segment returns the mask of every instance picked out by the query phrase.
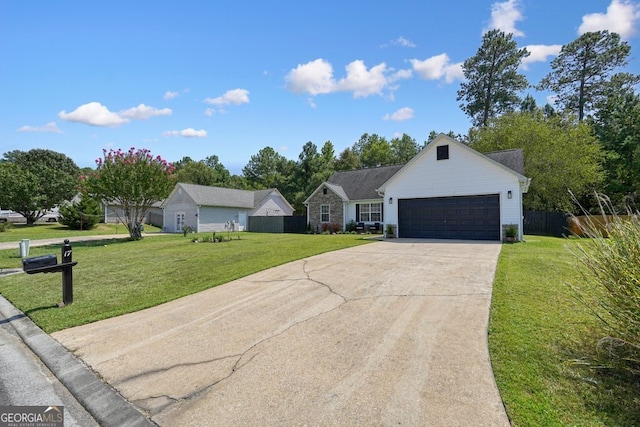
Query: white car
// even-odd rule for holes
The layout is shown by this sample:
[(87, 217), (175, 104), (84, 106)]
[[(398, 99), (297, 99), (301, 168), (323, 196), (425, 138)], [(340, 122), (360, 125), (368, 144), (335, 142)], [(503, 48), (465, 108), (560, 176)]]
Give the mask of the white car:
[[(10, 210), (0, 210), (0, 223), (9, 222), (24, 222), (25, 218), (20, 214)], [(56, 208), (53, 210), (47, 211), (44, 216), (37, 221), (50, 222), (58, 222), (59, 214)]]
[(0, 210), (0, 223), (9, 222), (7, 221), (13, 222), (17, 222), (24, 218), (23, 216), (13, 211), (9, 210)]

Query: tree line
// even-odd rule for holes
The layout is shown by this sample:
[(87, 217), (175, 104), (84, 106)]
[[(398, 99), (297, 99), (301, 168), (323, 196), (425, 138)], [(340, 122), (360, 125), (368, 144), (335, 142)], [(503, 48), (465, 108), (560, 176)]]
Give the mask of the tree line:
[[(463, 63), (464, 80), (456, 94), (461, 108), (470, 119), (471, 127), (466, 135), (447, 134), (481, 152), (521, 148), (525, 157), (525, 174), (532, 179), (530, 190), (524, 197), (525, 209), (571, 212), (576, 210), (569, 196), (570, 190), (584, 207), (595, 207), (588, 197), (596, 192), (606, 193), (618, 208), (635, 204), (640, 193), (640, 96), (637, 91), (640, 76), (625, 71), (631, 47), (615, 33), (604, 31), (586, 33), (564, 46), (551, 64), (551, 71), (536, 85), (531, 85), (518, 69), (530, 52), (517, 46), (512, 35), (494, 29), (485, 34), (476, 54)], [(277, 188), (295, 208), (297, 214), (304, 214), (303, 200), (336, 171), (406, 163), (438, 134), (433, 130), (422, 144), (407, 134), (389, 140), (383, 136), (365, 133), (350, 147), (337, 154), (331, 140), (319, 147), (311, 141), (304, 144), (297, 160), (287, 159), (268, 146), (252, 156), (239, 175), (232, 175), (215, 154), (197, 161), (186, 156), (173, 163), (171, 179), (178, 182), (243, 189)], [(0, 162), (0, 206), (23, 214), (31, 224), (49, 209), (75, 196), (79, 175), (91, 173), (91, 169), (80, 170), (66, 155), (45, 150), (6, 152)], [(538, 106), (529, 89), (551, 91), (554, 95), (554, 105)]]

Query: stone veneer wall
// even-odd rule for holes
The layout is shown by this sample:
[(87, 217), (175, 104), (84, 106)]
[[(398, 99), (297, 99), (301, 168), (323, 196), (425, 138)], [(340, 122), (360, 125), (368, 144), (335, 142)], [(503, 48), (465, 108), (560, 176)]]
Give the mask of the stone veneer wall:
[(517, 233), (515, 238), (514, 241), (518, 241), (518, 234), (519, 228), (518, 224), (502, 224), (502, 241), (505, 242), (506, 242), (506, 233), (507, 229), (513, 226), (516, 230), (516, 234)]
[(316, 195), (310, 200), (308, 205), (309, 221), (312, 232), (322, 232), (321, 211), (321, 205), (330, 205), (329, 218), (329, 224), (340, 224), (340, 229), (344, 231), (344, 226), (343, 222), (344, 214), (344, 207), (342, 199), (329, 189), (327, 189), (327, 194), (323, 194), (323, 190), (321, 188)]

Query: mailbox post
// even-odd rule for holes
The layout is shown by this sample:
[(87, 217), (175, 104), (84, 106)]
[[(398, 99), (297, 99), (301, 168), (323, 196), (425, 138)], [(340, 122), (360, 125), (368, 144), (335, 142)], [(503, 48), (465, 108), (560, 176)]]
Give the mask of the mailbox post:
[(73, 284), (72, 269), (77, 263), (72, 260), (72, 249), (68, 239), (65, 239), (62, 249), (62, 262), (58, 265), (56, 255), (54, 254), (22, 259), (23, 269), (27, 274), (47, 273), (62, 272), (62, 285), (63, 301), (57, 305), (63, 307), (73, 302)]
[(61, 251), (62, 252), (61, 257), (63, 265), (69, 265), (62, 270), (62, 286), (63, 300), (62, 305), (70, 305), (73, 301), (73, 288), (72, 263), (72, 248), (70, 244), (68, 239), (64, 239), (64, 244)]

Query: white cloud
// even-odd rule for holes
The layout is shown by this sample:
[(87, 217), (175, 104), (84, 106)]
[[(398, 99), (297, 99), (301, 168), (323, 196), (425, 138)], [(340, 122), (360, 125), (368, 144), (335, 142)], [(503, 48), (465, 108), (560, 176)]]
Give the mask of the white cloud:
[(491, 21), (485, 29), (485, 32), (493, 29), (501, 30), (507, 34), (512, 34), (516, 37), (520, 37), (524, 36), (524, 33), (516, 28), (516, 22), (524, 20), (524, 18), (520, 9), (520, 0), (508, 0), (502, 3), (498, 2), (492, 4)]
[(73, 111), (68, 113), (64, 110), (58, 113), (58, 117), (62, 120), (86, 124), (93, 126), (108, 127), (116, 127), (129, 122), (131, 119), (138, 120), (145, 120), (151, 117), (171, 115), (172, 109), (159, 109), (141, 104), (140, 105), (117, 113), (110, 110), (98, 102), (91, 102), (80, 106)]
[(391, 75), (388, 80), (390, 82), (394, 82), (398, 80), (411, 78), (414, 72), (410, 69), (404, 69), (396, 72)]
[(299, 64), (296, 68), (291, 70), (285, 78), (287, 88), (295, 93), (306, 93), (312, 95), (324, 94), (334, 92), (336, 84), (333, 78), (333, 68), (331, 64), (323, 59), (320, 58), (305, 64)]
[(411, 77), (412, 70), (402, 70), (395, 72), (384, 63), (379, 64), (368, 69), (362, 60), (356, 60), (345, 66), (346, 76), (336, 82), (333, 73), (333, 65), (321, 58), (304, 64), (300, 64), (289, 72), (285, 79), (287, 89), (295, 93), (315, 95), (339, 92), (353, 92), (354, 98), (365, 97), (372, 95), (381, 95), (385, 89), (392, 91), (397, 88), (389, 85), (397, 80)]
[(141, 104), (139, 106), (131, 108), (127, 110), (122, 111), (118, 114), (123, 118), (130, 119), (142, 120), (146, 120), (151, 117), (160, 116), (167, 116), (172, 114), (172, 110), (168, 108), (159, 109)]
[(67, 121), (87, 124), (92, 126), (111, 127), (116, 127), (128, 122), (130, 120), (122, 117), (117, 113), (109, 111), (108, 108), (97, 102), (91, 102), (80, 106), (70, 113), (66, 113), (64, 110), (59, 112), (58, 117), (63, 120)]
[(175, 91), (167, 91), (163, 97), (164, 100), (168, 100), (173, 99), (179, 96), (179, 92)]
[(216, 98), (207, 98), (203, 101), (209, 104), (218, 106), (225, 105), (239, 105), (250, 102), (248, 94), (250, 94), (248, 90), (244, 89), (236, 88), (238, 89), (229, 90), (221, 96)]
[(635, 34), (636, 30), (634, 27), (636, 21), (640, 20), (640, 4), (627, 0), (612, 0), (611, 4), (607, 7), (606, 13), (595, 13), (585, 15), (582, 19), (582, 23), (578, 30), (579, 35), (589, 32), (594, 32), (604, 30), (618, 33), (624, 39), (629, 38)]
[(207, 131), (203, 129), (199, 130), (196, 130), (192, 128), (186, 128), (188, 129), (167, 131), (163, 132), (164, 137), (175, 137), (180, 136), (190, 138), (198, 137), (196, 138), (202, 138), (207, 136)]
[(525, 48), (530, 52), (529, 56), (522, 59), (522, 68), (526, 70), (528, 69), (528, 65), (535, 62), (546, 62), (549, 56), (556, 56), (561, 52), (562, 45), (529, 45)]
[(416, 44), (402, 36), (400, 36), (389, 43), (385, 43), (380, 47), (385, 48), (391, 45), (397, 45), (399, 46), (412, 48), (416, 47)]
[(354, 98), (365, 97), (376, 94), (381, 94), (388, 82), (385, 73), (387, 70), (386, 64), (382, 63), (373, 67), (369, 71), (362, 60), (356, 60), (346, 66), (347, 76), (339, 81), (337, 84), (338, 89), (344, 91), (353, 91)]
[(463, 80), (464, 78), (463, 66), (463, 62), (456, 63), (450, 64), (444, 67), (444, 74), (446, 83), (451, 83), (456, 80)]
[(419, 77), (428, 80), (438, 80), (444, 78), (446, 83), (451, 83), (457, 79), (461, 80), (465, 77), (462, 71), (462, 63), (450, 63), (450, 57), (445, 53), (423, 60), (413, 59), (409, 60), (414, 70), (415, 70)]
[(387, 114), (383, 117), (383, 121), (384, 120), (403, 121), (411, 119), (414, 117), (414, 110), (408, 107), (404, 107), (391, 114)]
[(421, 78), (428, 80), (436, 80), (441, 78), (444, 74), (444, 68), (449, 62), (449, 56), (445, 53), (428, 58), (422, 61), (415, 59), (411, 59), (410, 62), (415, 70)]
[(31, 126), (27, 125), (23, 126), (16, 131), (20, 132), (31, 132), (54, 133), (63, 133), (57, 126), (56, 122), (50, 122), (42, 126)]

